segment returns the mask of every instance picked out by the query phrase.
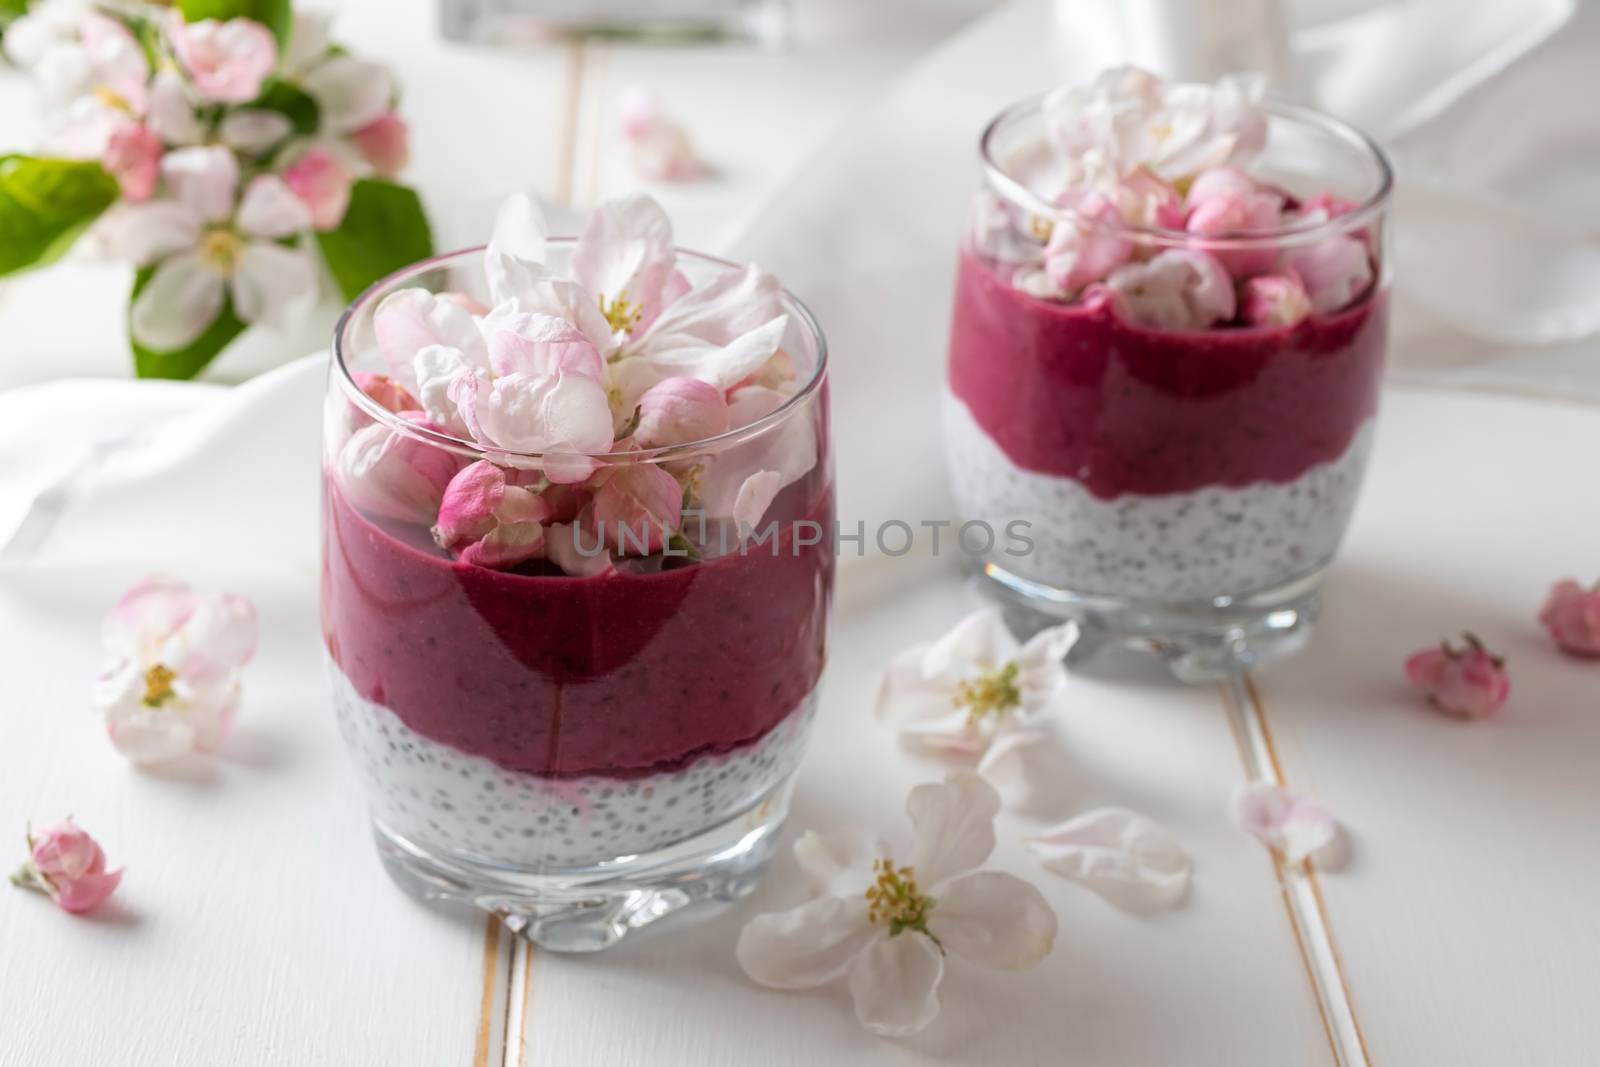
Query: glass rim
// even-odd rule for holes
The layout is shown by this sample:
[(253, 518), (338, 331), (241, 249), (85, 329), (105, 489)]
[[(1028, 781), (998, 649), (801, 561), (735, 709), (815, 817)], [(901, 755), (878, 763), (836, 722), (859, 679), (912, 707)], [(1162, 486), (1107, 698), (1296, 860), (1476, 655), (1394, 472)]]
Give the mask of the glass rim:
[[(1377, 187), (1350, 211), (1334, 218), (1216, 236), (1192, 234), (1185, 230), (1093, 219), (1092, 226), (1107, 227), (1155, 242), (1227, 250), (1256, 248), (1264, 244), (1304, 243), (1369, 225), (1386, 210), (1394, 188), (1394, 171), (1388, 156), (1375, 140), (1356, 127), (1328, 113), (1269, 94), (1263, 103), (1266, 114), (1319, 128), (1364, 153), (1377, 167)], [(1007, 125), (1033, 114), (1043, 114), (1043, 103), (1053, 89), (1027, 96), (1003, 108), (984, 128), (979, 139), (979, 152), (986, 179), (1008, 198), (1036, 215), (1057, 221), (1080, 222), (1084, 217), (1075, 209), (1051, 203), (1008, 172), (994, 156), (994, 141)]]
[[(342, 310), (333, 330), (332, 363), (345, 397), (366, 415), (400, 433), (458, 454), (489, 460), (504, 459), (532, 460), (584, 458), (607, 464), (668, 461), (718, 451), (754, 437), (791, 417), (806, 399), (818, 391), (826, 375), (828, 351), (826, 338), (812, 310), (788, 288), (780, 289), (784, 312), (793, 316), (815, 344), (816, 356), (812, 373), (797, 392), (772, 411), (751, 422), (695, 441), (653, 448), (602, 452), (537, 452), (491, 447), (409, 421), (379, 404), (356, 384), (346, 354), (350, 347), (348, 335), (360, 313), (408, 279), (471, 256), (481, 256), (488, 248), (484, 244), (438, 254), (408, 265), (372, 283)], [(745, 265), (728, 259), (674, 246), (675, 255), (729, 270), (744, 270)], [(548, 236), (546, 246), (571, 248), (578, 241), (575, 236)]]

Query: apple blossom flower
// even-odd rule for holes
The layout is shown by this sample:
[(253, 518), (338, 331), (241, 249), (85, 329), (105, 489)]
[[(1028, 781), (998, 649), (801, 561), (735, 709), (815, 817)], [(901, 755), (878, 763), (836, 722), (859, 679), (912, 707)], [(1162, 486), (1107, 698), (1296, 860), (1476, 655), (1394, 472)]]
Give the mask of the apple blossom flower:
[(211, 751), (221, 743), (230, 728), (239, 697), (239, 671), (253, 656), (257, 640), (256, 612), (250, 601), (236, 594), (202, 596), (174, 578), (148, 577), (124, 593), (105, 621), (104, 638), (113, 658), (94, 687), (94, 702), (104, 713), (112, 745), (135, 763), (150, 764), (168, 761), (195, 750)]
[(589, 521), (609, 549), (619, 556), (660, 552), (681, 523), (682, 487), (673, 476), (655, 463), (639, 462), (620, 464), (606, 471), (593, 499)]
[[(356, 430), (340, 450), (334, 475), (349, 503), (364, 511), (384, 518), (430, 526), (436, 521), (446, 488), (465, 463), (455, 454), (382, 423), (372, 423)], [(419, 410), (400, 413), (400, 419), (436, 431)]]
[(1538, 617), (1562, 651), (1581, 656), (1600, 656), (1600, 582), (1587, 590), (1574, 580), (1568, 579), (1557, 583), (1552, 589)]
[(659, 381), (641, 396), (638, 407), (639, 421), (633, 436), (639, 446), (649, 448), (682, 444), (715, 436), (729, 429), (729, 408), (723, 392), (715, 386), (695, 378), (676, 376)]
[(234, 18), (223, 21), (208, 18), (188, 24), (178, 11), (169, 12), (164, 25), (165, 34), (179, 63), (203, 98), (216, 103), (237, 104), (250, 102), (260, 95), (263, 83), (277, 64), (277, 45), (271, 33), (262, 23), (246, 18)]
[(348, 208), (355, 177), (336, 156), (324, 147), (311, 147), (281, 171), (281, 179), (308, 209), (314, 229), (326, 231), (337, 228)]
[(1193, 862), (1173, 832), (1145, 817), (1123, 808), (1109, 807), (1090, 811), (1027, 838), (1027, 844), (1049, 870), (1084, 884), (1118, 907), (1134, 911), (1152, 911), (1175, 906), (1188, 891)]
[(1125, 227), (1121, 211), (1114, 202), (1097, 194), (1091, 194), (1070, 205), (1073, 211), (1072, 219), (1056, 221), (1043, 253), (1045, 271), (1062, 291), (1074, 293), (1093, 282), (1104, 280), (1111, 272), (1131, 259), (1135, 247)]
[(535, 472), (503, 469), (483, 459), (461, 469), (446, 486), (432, 533), (439, 546), (455, 553), (462, 563), (501, 570), (542, 554), (544, 547), (544, 524), (551, 510), (536, 490), (540, 480)]
[(160, 138), (143, 124), (129, 122), (118, 126), (109, 136), (103, 159), (104, 168), (117, 180), (122, 197), (129, 202), (138, 203), (149, 199), (155, 191), (159, 177), (160, 162), (164, 147)]
[(665, 114), (651, 94), (635, 89), (624, 93), (619, 108), (622, 135), (628, 146), (629, 158), (636, 172), (646, 179), (672, 181), (681, 181), (701, 177), (708, 172), (707, 166), (696, 152), (685, 129)]
[(1037, 966), (1052, 951), (1058, 920), (1038, 889), (1009, 873), (977, 869), (994, 849), (993, 821), (1001, 803), (994, 789), (973, 773), (959, 772), (943, 783), (918, 785), (906, 802), (915, 837), (910, 849), (899, 854), (860, 831), (808, 832), (794, 844), (795, 859), (820, 895), (792, 910), (758, 916), (742, 929), (735, 952), (746, 974), (761, 985), (784, 990), (812, 988), (846, 976), (859, 1022), (878, 1036), (904, 1036), (922, 1031), (939, 1012), (938, 988), (949, 956), (992, 969), (1019, 971)]
[(1370, 258), (1365, 243), (1356, 237), (1337, 235), (1310, 245), (1291, 249), (1284, 256), (1285, 264), (1303, 283), (1316, 314), (1327, 315), (1346, 307), (1369, 287), (1374, 277)]
[(174, 150), (163, 157), (160, 172), (172, 196), (121, 207), (107, 222), (108, 242), (119, 257), (139, 265), (158, 264), (150, 281), (134, 300), (130, 315), (131, 335), (141, 344), (160, 351), (180, 349), (196, 340), (216, 318), (231, 293), (233, 310), (243, 322), (286, 327), (315, 300), (317, 277), (310, 259), (302, 250), (283, 247), (277, 241), (303, 233), (311, 224), (306, 208), (281, 180), (268, 174), (254, 177), (236, 204), (239, 162), (228, 148), (212, 146)]
[(1330, 812), (1318, 802), (1270, 782), (1241, 783), (1234, 791), (1230, 801), (1230, 815), (1236, 826), (1255, 837), (1290, 864), (1299, 864), (1308, 859), (1330, 866), (1342, 860), (1342, 835), (1338, 824)]
[(404, 119), (395, 111), (389, 110), (349, 134), (351, 142), (366, 162), (380, 178), (393, 179), (403, 171), (409, 162), (409, 129)]
[(998, 610), (986, 607), (967, 616), (942, 638), (908, 647), (891, 661), (882, 678), (875, 708), (880, 719), (898, 731), (903, 741), (920, 749), (973, 760), (979, 773), (997, 784), (1021, 778), (1027, 768), (1021, 754), (1024, 747), (1051, 739), (1046, 723), (1058, 706), (1068, 680), (1063, 660), (1079, 632), (1073, 623), (1047, 628), (1020, 645), (1011, 635)]
[(32, 70), (52, 49), (77, 47), (84, 18), (93, 11), (89, 0), (39, 0), (23, 6), (24, 10), (9, 22), (0, 41), (0, 52), (19, 69)]
[(1182, 229), (1185, 216), (1183, 198), (1173, 186), (1156, 175), (1147, 167), (1140, 165), (1118, 179), (1114, 195), (1119, 210), (1124, 220), (1132, 225), (1147, 228)]
[(1275, 327), (1292, 327), (1308, 317), (1312, 310), (1311, 301), (1299, 279), (1292, 275), (1259, 275), (1248, 280), (1243, 286), (1241, 314), (1245, 321), (1251, 325)]
[[(1218, 167), (1202, 173), (1191, 187), (1187, 200), (1189, 211), (1185, 224), (1186, 231), (1200, 238), (1228, 237), (1271, 231), (1280, 227), (1283, 202), (1281, 195), (1258, 186), (1238, 167)], [(1278, 249), (1269, 245), (1259, 248), (1209, 249), (1235, 277), (1247, 277), (1270, 270), (1276, 261)]]
[(149, 65), (144, 52), (131, 32), (120, 21), (78, 4), (51, 4), (39, 4), (9, 27), (5, 35), (6, 51), (31, 72), (38, 91), (39, 103), (47, 115), (59, 115), (86, 97), (104, 111), (125, 115), (141, 115), (145, 107)]
[(1132, 263), (1118, 269), (1107, 279), (1107, 286), (1115, 297), (1116, 305), (1126, 318), (1137, 324), (1163, 330), (1200, 330), (1235, 317), (1236, 303), (1232, 278), (1217, 259), (1207, 253), (1189, 249), (1169, 249), (1142, 263)]
[(47, 894), (58, 907), (74, 915), (94, 910), (107, 900), (119, 885), (124, 871), (107, 871), (105, 855), (100, 845), (85, 831), (69, 819), (26, 836), (30, 858), (9, 878), (15, 885)]
[(1447, 641), (1434, 648), (1425, 649), (1414, 654), (1405, 661), (1405, 674), (1412, 687), (1426, 695), (1431, 705), (1443, 712), (1461, 718), (1480, 719), (1492, 716), (1503, 706), (1509, 694), (1510, 684), (1503, 658), (1490, 652), (1473, 633), (1463, 632), (1464, 647), (1457, 648)]

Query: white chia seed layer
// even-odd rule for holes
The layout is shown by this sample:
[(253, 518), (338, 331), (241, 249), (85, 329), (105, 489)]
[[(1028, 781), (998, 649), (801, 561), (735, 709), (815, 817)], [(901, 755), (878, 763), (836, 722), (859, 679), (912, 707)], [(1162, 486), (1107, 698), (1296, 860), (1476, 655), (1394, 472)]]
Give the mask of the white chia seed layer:
[[(1073, 479), (1018, 468), (975, 420), (966, 404), (945, 390), (944, 439), (955, 498), (964, 519), (986, 521), (996, 530), (998, 547), (989, 560), (1016, 575), (1073, 593), (1168, 601), (1206, 599), (1271, 589), (1322, 568), (1332, 558), (1352, 513), (1372, 442), (1373, 419), (1364, 424), (1341, 456), (1286, 483), (1261, 482), (1241, 489), (1216, 487), (1160, 495), (1124, 494), (1109, 500), (1098, 498)], [(1007, 555), (1006, 522), (1028, 520), (1034, 549), (1022, 557)]]
[(391, 830), (421, 846), (480, 862), (523, 869), (535, 873), (580, 867), (661, 849), (710, 829), (739, 814), (794, 772), (800, 760), (816, 701), (814, 693), (762, 738), (731, 753), (703, 758), (677, 771), (632, 778), (587, 777), (555, 779), (505, 769), (485, 758), (466, 754), (427, 738), (406, 726), (391, 710), (362, 698), (338, 667), (330, 664), (337, 716), (373, 815)]

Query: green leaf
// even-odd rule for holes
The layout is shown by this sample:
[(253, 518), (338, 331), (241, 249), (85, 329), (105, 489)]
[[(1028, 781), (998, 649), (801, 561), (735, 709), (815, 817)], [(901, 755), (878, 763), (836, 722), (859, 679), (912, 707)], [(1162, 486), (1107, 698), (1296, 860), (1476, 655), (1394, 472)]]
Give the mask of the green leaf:
[(0, 155), (0, 276), (50, 263), (62, 255), (80, 234), (120, 196), (117, 183), (97, 162)]
[(264, 24), (273, 34), (280, 50), (286, 47), (292, 29), (293, 17), (291, 0), (178, 0), (178, 6), (187, 22), (209, 19), (226, 20), (237, 17), (249, 18)]
[(363, 179), (355, 183), (347, 212), (337, 229), (316, 235), (325, 259), (346, 300), (353, 300), (380, 278), (432, 255), (432, 237), (418, 194), (408, 187), (373, 179)]
[(290, 119), (296, 132), (302, 135), (310, 135), (316, 133), (320, 120), (320, 109), (315, 99), (293, 84), (274, 78), (266, 83), (261, 94), (251, 106), (276, 112)]
[(5, 28), (12, 22), (27, 12), (29, 5), (29, 0), (0, 0), (0, 34), (3, 34)]
[[(218, 316), (200, 337), (183, 349), (174, 351), (158, 351), (147, 348), (132, 339), (130, 326), (130, 344), (134, 358), (136, 377), (144, 378), (192, 379), (247, 327), (234, 312), (229, 295)], [(154, 274), (156, 267), (146, 267), (138, 270), (129, 301), (130, 313), (134, 301)]]

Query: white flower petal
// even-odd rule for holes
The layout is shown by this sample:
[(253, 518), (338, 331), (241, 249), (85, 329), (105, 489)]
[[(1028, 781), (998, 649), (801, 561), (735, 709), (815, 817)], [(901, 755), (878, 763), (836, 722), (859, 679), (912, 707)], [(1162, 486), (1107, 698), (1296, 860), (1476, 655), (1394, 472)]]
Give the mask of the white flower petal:
[(238, 704), (239, 688), (238, 683), (230, 678), (222, 682), (217, 688), (194, 692), (182, 707), (180, 712), (193, 732), (193, 747), (200, 752), (216, 751), (231, 731)]
[(511, 375), (495, 379), (488, 389), (479, 389), (475, 408), (477, 429), (484, 443), (520, 452), (583, 454), (605, 453), (612, 444), (613, 420), (605, 389), (587, 376), (558, 372), (549, 376)]
[[(714, 518), (731, 517), (747, 478), (758, 471), (777, 471), (780, 476), (780, 490), (803, 477), (816, 466), (819, 456), (819, 446), (814, 421), (810, 413), (801, 412), (784, 419), (737, 446), (719, 452), (704, 464), (699, 482), (701, 505), (708, 516)], [(787, 403), (789, 396), (764, 386), (746, 386), (732, 392), (729, 402), (729, 425), (736, 427), (747, 426)], [(624, 360), (612, 368), (614, 385), (624, 369), (634, 360)]]
[(151, 765), (170, 761), (194, 751), (197, 746), (197, 733), (194, 725), (178, 711), (164, 707), (153, 708), (138, 702), (129, 706), (120, 707), (107, 716), (107, 734), (118, 751), (136, 764)]
[(453, 454), (376, 422), (355, 432), (340, 450), (335, 475), (347, 499), (358, 509), (387, 518), (431, 527), (438, 516), (444, 490), (462, 464)]
[(793, 845), (795, 859), (813, 889), (817, 892), (844, 898), (859, 896), (874, 882), (873, 861), (888, 854), (886, 846), (871, 834), (857, 827), (826, 832), (809, 831), (801, 835)]
[(866, 900), (823, 897), (786, 911), (758, 916), (742, 929), (736, 947), (736, 958), (748, 976), (764, 986), (781, 989), (812, 988), (842, 975), (879, 932), (868, 922)]
[(140, 266), (145, 266), (178, 251), (193, 248), (198, 242), (203, 224), (201, 218), (186, 205), (174, 200), (164, 199), (135, 204), (121, 203), (115, 206), (102, 221), (99, 231), (113, 257)]
[(224, 143), (236, 150), (251, 154), (262, 154), (285, 140), (295, 129), (288, 118), (278, 112), (256, 108), (242, 108), (227, 113), (219, 124), (218, 133)]
[(392, 78), (387, 68), (381, 65), (344, 56), (335, 56), (306, 74), (302, 80), (302, 88), (318, 102), (323, 127), (335, 133), (349, 133), (374, 121), (390, 108), (394, 95)]
[(467, 363), (460, 349), (444, 344), (429, 344), (416, 351), (407, 375), (414, 384), (413, 392), (430, 422), (457, 436), (466, 434), (466, 426), (454, 395), (461, 381), (481, 372)]
[(907, 801), (907, 811), (913, 824), (915, 836), (911, 864), (923, 885), (936, 885), (955, 875), (975, 868), (989, 856), (995, 845), (994, 820), (1000, 809), (1000, 798), (997, 792), (977, 774), (958, 770), (941, 783), (925, 783), (912, 789)]
[(750, 475), (741, 485), (734, 502), (731, 515), (741, 533), (745, 528), (756, 529), (780, 489), (782, 476), (779, 472), (763, 470)]
[(231, 286), (235, 312), (247, 324), (258, 324), (282, 331), (290, 331), (309, 311), (317, 296), (317, 277), (314, 262), (305, 252), (264, 241), (251, 241), (244, 246), (237, 263)]
[(722, 347), (783, 315), (782, 289), (775, 276), (753, 264), (739, 270), (729, 270), (671, 302), (654, 321), (643, 342), (649, 345), (651, 336), (692, 339), (714, 348)]
[(725, 390), (730, 389), (758, 372), (778, 352), (788, 325), (787, 315), (781, 315), (722, 345), (712, 344), (695, 337), (673, 334), (653, 334), (647, 337), (638, 352), (638, 358), (645, 360), (663, 377), (680, 376), (694, 377)]
[[(388, 366), (391, 377), (413, 392), (419, 380), (416, 362), (422, 350), (430, 346), (445, 346), (454, 350), (464, 366), (486, 371), (489, 365), (486, 345), (476, 318), (457, 303), (419, 288), (409, 288), (392, 293), (380, 303), (374, 314), (373, 327), (380, 352)], [(430, 417), (438, 424), (443, 413), (428, 408)]]
[(311, 216), (304, 202), (292, 192), (282, 179), (272, 175), (260, 175), (252, 180), (246, 190), (238, 209), (236, 223), (243, 232), (253, 236), (273, 239), (290, 237), (310, 230), (312, 223)]
[(859, 955), (851, 968), (849, 985), (858, 1019), (863, 1026), (879, 1036), (898, 1037), (920, 1032), (937, 1016), (939, 1009), (937, 990), (943, 974), (943, 957), (938, 948), (929, 938), (917, 932), (906, 931), (897, 936), (877, 938)]
[(1028, 845), (1049, 870), (1087, 885), (1110, 902), (1127, 910), (1147, 911), (1170, 907), (1182, 900), (1189, 884), (1193, 863), (1174, 833), (1140, 814), (1121, 808), (1110, 807), (1090, 811), (1028, 839)]
[(103, 640), (112, 651), (126, 657), (141, 660), (152, 658), (160, 647), (199, 606), (201, 598), (185, 583), (169, 576), (153, 575), (143, 579), (125, 592), (105, 618), (102, 629)]
[[(174, 146), (192, 146), (200, 143), (203, 133), (181, 76), (171, 70), (163, 70), (157, 73), (151, 84), (145, 123), (166, 144)], [(222, 125), (226, 129), (229, 119), (225, 118)]]
[(1022, 970), (1037, 966), (1052, 950), (1057, 930), (1057, 917), (1036, 888), (1012, 874), (996, 871), (979, 871), (959, 876), (939, 888), (927, 927), (949, 953), (991, 969)]
[(282, 61), (283, 70), (292, 75), (300, 75), (311, 68), (318, 61), (324, 58), (332, 45), (329, 27), (331, 17), (327, 12), (296, 10), (293, 17), (291, 32)]
[[(672, 227), (666, 212), (653, 198), (638, 194), (602, 203), (593, 213), (574, 247), (570, 264), (572, 277), (591, 292), (613, 301), (620, 298), (646, 305), (658, 299), (673, 270), (676, 258), (673, 246)], [(660, 312), (658, 308), (646, 311), (647, 316)]]
[(1012, 728), (999, 730), (993, 734), (976, 767), (977, 774), (998, 788), (1007, 788), (1025, 783), (1029, 777), (1030, 763), (1028, 756), (1034, 747), (1052, 741), (1052, 734), (1042, 730)]
[(224, 677), (250, 660), (256, 650), (259, 628), (255, 606), (246, 598), (232, 593), (203, 598), (178, 631), (173, 634), (158, 659), (177, 672), (180, 678), (193, 685), (214, 689)]
[(227, 220), (233, 212), (239, 177), (238, 159), (230, 149), (220, 146), (178, 148), (166, 154), (161, 161), (161, 174), (176, 199), (187, 206), (205, 222), (219, 222)]
[(184, 348), (201, 336), (221, 312), (224, 301), (224, 281), (204, 267), (196, 253), (184, 253), (172, 257), (161, 263), (133, 303), (130, 312), (130, 334), (139, 344), (156, 351), (174, 351)]
[(1281, 855), (1289, 863), (1299, 863), (1308, 858), (1336, 861), (1341, 857), (1340, 829), (1332, 814), (1319, 803), (1276, 785), (1263, 782), (1241, 784), (1233, 793), (1229, 811), (1235, 824)]

